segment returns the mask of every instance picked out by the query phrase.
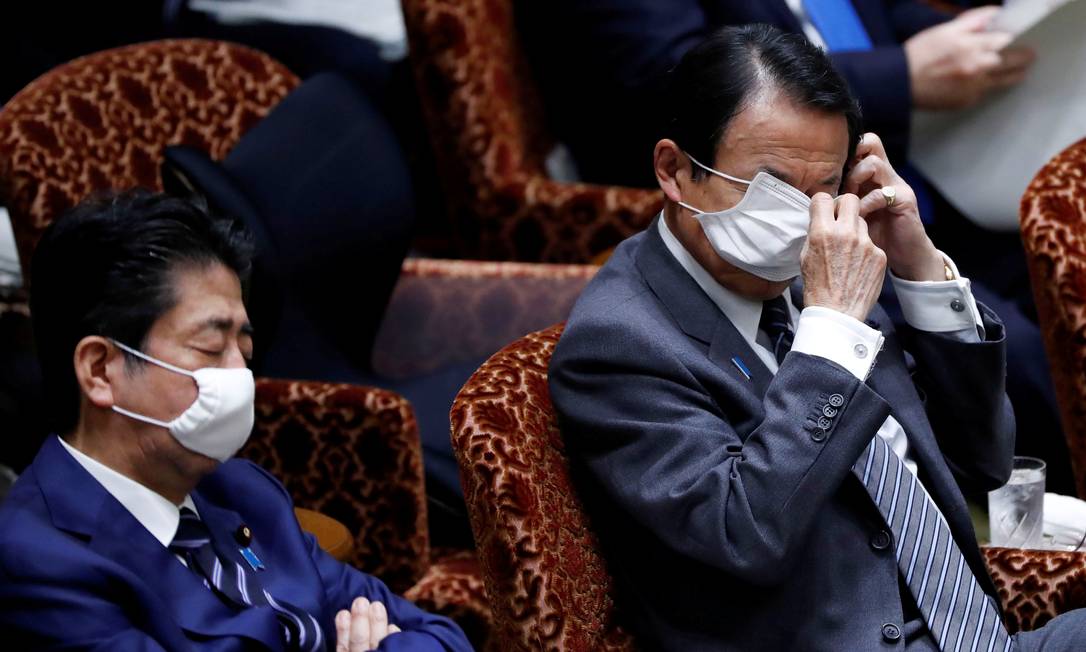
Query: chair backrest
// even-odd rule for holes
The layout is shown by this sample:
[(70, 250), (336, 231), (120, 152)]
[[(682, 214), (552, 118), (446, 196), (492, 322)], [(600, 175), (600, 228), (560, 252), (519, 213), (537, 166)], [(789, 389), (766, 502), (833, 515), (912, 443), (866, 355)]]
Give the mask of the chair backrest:
[(403, 592), (421, 577), (430, 564), (422, 453), (414, 412), (406, 399), (392, 391), (334, 383), (261, 379), (257, 383), (256, 418), (253, 434), (239, 455), (262, 465), (283, 483), (298, 507), (308, 508), (339, 520), (355, 535), (351, 564), (383, 579), (394, 591)]
[(428, 125), (457, 247), (456, 257), (560, 263), (585, 263), (644, 227), (661, 208), (661, 193), (637, 189), (550, 181), (545, 171), (545, 159), (555, 142), (546, 131), (540, 95), (518, 37), (514, 16), (514, 0), (402, 0), (420, 101)]
[(1082, 140), (1060, 153), (1039, 171), (1025, 193), (1020, 208), (1021, 231), (1040, 323), (1044, 338), (1079, 495), (1086, 496), (1086, 140)]
[(631, 637), (620, 627), (612, 598), (613, 581), (598, 550), (598, 542), (572, 484), (563, 442), (555, 421), (547, 383), (549, 360), (563, 328), (559, 324), (517, 340), (488, 359), (464, 386), (453, 405), (451, 415), (453, 446), (460, 466), (467, 504), (493, 615), (492, 641), (499, 650), (534, 650), (547, 649), (581, 651), (634, 649)]
[(204, 40), (164, 40), (122, 47), (85, 56), (47, 72), (20, 91), (0, 111), (0, 200), (8, 207), (24, 272), (40, 235), (53, 219), (93, 192), (138, 187), (160, 190), (159, 166), (165, 146), (183, 144), (199, 148), (221, 160), (240, 138), (299, 82), (287, 68), (264, 54), (235, 44)]

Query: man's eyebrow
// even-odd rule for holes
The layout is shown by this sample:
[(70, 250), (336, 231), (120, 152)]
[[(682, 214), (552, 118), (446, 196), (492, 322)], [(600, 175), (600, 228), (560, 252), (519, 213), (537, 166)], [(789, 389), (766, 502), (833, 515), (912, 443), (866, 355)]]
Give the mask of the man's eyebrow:
[[(226, 332), (232, 331), (236, 323), (231, 318), (213, 317), (206, 320), (200, 324), (197, 330), (201, 331), (209, 329)], [(247, 335), (252, 335), (254, 329), (250, 322), (247, 321), (240, 326), (240, 332)]]
[(758, 169), (759, 172), (765, 172), (786, 184), (793, 185), (793, 182), (790, 175), (770, 167), (763, 166)]

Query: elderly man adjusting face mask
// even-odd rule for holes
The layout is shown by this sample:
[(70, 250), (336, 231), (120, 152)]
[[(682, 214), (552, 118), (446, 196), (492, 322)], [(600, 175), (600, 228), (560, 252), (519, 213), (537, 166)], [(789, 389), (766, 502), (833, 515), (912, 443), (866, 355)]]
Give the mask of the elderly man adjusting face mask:
[[(1013, 415), (1004, 392), (1004, 328), (996, 315), (973, 299), (969, 283), (929, 239), (918, 216), (915, 194), (893, 169), (877, 134), (862, 134), (859, 109), (826, 55), (802, 38), (762, 26), (724, 29), (690, 51), (670, 74), (668, 136), (656, 145), (652, 165), (666, 200), (662, 215), (645, 231), (621, 244), (578, 301), (551, 361), (550, 390), (582, 495), (619, 584), (619, 600), (637, 637), (650, 649), (681, 650), (1074, 649), (1084, 617), (1076, 611), (1040, 631), (1011, 636), (1003, 626), (994, 589), (979, 553), (962, 490), (979, 493), (1000, 486), (1009, 476), (1015, 434)], [(888, 268), (905, 320), (896, 326), (877, 304)]]

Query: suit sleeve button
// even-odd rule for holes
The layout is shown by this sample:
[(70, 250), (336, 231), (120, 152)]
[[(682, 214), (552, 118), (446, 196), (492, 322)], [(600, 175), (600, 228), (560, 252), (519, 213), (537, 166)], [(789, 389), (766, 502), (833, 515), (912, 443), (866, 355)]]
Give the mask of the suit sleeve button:
[(832, 420), (825, 416), (821, 416), (818, 420), (817, 424), (820, 429), (825, 430), (829, 428), (832, 424)]
[(879, 551), (887, 549), (891, 543), (891, 537), (889, 533), (884, 530), (880, 530), (872, 536), (870, 543), (871, 547)]
[(838, 410), (834, 407), (830, 405), (826, 405), (823, 409), (823, 415), (828, 418), (833, 418), (838, 414)]
[(897, 625), (890, 623), (882, 625), (882, 635), (885, 640), (889, 642), (895, 642), (901, 638), (901, 633), (900, 629)]
[(816, 429), (811, 434), (811, 439), (816, 442), (821, 442), (825, 440), (827, 436), (826, 430), (822, 429)]
[(833, 394), (828, 398), (829, 405), (830, 405), (836, 408), (841, 408), (844, 404), (844, 397), (840, 394)]

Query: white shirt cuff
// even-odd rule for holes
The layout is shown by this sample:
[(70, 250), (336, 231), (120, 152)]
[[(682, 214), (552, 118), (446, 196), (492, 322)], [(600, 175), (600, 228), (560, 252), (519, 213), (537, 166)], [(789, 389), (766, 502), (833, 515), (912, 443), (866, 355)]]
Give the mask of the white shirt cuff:
[(943, 253), (944, 260), (957, 278), (947, 281), (908, 281), (890, 274), (905, 320), (911, 326), (920, 331), (944, 333), (960, 332), (964, 335), (974, 334), (983, 340), (983, 321), (972, 293), (969, 279), (961, 277), (954, 263)]
[(806, 308), (801, 312), (791, 350), (824, 358), (840, 365), (862, 381), (866, 380), (882, 346), (884, 338), (881, 332), (845, 314), (823, 307), (814, 306)]

